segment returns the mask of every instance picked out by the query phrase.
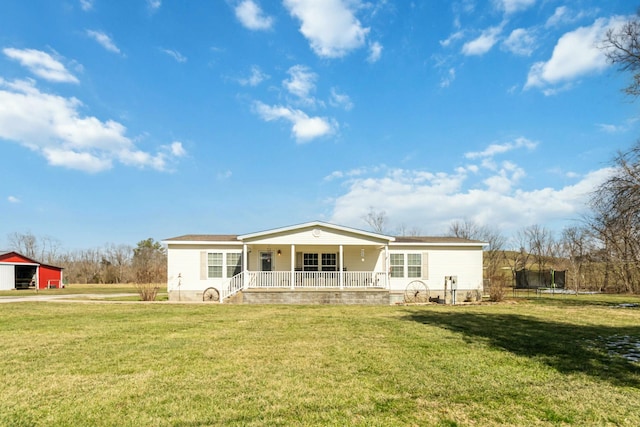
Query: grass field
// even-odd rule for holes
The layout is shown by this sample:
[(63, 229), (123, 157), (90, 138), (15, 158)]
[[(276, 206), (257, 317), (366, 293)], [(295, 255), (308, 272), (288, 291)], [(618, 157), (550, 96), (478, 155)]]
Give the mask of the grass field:
[[(138, 290), (135, 284), (126, 283), (128, 284), (75, 284), (67, 285), (63, 288), (40, 289), (30, 288), (32, 289), (8, 290), (0, 291), (0, 297), (22, 297), (38, 295), (45, 296), (78, 295), (78, 298), (86, 298), (82, 295), (88, 296), (94, 294), (100, 295), (100, 299), (131, 301), (140, 301), (141, 299), (139, 295), (128, 297), (108, 297), (111, 295), (127, 293), (138, 294)], [(160, 289), (155, 301), (166, 301), (168, 297), (166, 290), (166, 284), (146, 284), (142, 287), (151, 286), (156, 286)]]
[[(401, 306), (385, 307), (339, 306), (258, 306), (209, 304), (69, 303), (16, 303), (0, 304), (0, 426), (181, 426), (240, 425), (486, 426), (511, 425), (640, 426), (640, 364), (619, 356), (640, 341), (640, 309), (615, 307), (620, 302), (639, 302), (637, 298), (577, 297), (522, 299), (499, 304), (464, 306)], [(613, 353), (612, 344), (626, 341)]]
[[(9, 290), (0, 291), (0, 296), (26, 296), (38, 294), (39, 295), (58, 295), (79, 294), (102, 293), (100, 294), (136, 292), (136, 288), (135, 284), (128, 284), (75, 284), (67, 285), (63, 288), (59, 289), (55, 288), (47, 289), (41, 289), (37, 290), (34, 288), (29, 289)], [(164, 286), (159, 284), (166, 290), (166, 284)]]

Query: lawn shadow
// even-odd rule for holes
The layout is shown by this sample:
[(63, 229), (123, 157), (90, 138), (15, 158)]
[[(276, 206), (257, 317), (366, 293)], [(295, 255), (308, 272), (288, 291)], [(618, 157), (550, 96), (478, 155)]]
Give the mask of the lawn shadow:
[(621, 357), (614, 357), (608, 354), (605, 343), (608, 337), (630, 336), (640, 340), (640, 327), (582, 326), (555, 321), (547, 321), (527, 316), (512, 314), (491, 314), (460, 312), (444, 312), (426, 309), (408, 315), (405, 319), (428, 325), (439, 327), (462, 334), (468, 340), (478, 340), (500, 349), (544, 363), (562, 373), (583, 373), (609, 382), (617, 386), (640, 387), (640, 366)]

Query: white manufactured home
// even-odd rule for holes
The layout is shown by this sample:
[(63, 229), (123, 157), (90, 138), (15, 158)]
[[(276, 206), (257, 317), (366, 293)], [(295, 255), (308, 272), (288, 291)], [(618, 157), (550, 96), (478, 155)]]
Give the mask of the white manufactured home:
[[(307, 223), (241, 235), (185, 235), (165, 240), (168, 257), (168, 292), (170, 300), (227, 302), (247, 300), (249, 293), (287, 295), (280, 302), (345, 302), (351, 301), (419, 302), (435, 301), (450, 302), (478, 299), (482, 295), (483, 277), (483, 242), (450, 237), (395, 237), (322, 222), (316, 221)], [(301, 295), (321, 295), (320, 299), (300, 299)], [(365, 291), (372, 292), (379, 297), (371, 298)], [(261, 301), (277, 301), (268, 298)]]

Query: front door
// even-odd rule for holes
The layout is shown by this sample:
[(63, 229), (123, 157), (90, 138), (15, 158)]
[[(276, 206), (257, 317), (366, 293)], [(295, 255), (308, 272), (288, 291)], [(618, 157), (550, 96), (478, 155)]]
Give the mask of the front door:
[(267, 252), (260, 252), (261, 266), (261, 271), (272, 271), (274, 270), (273, 265), (273, 252), (269, 251)]

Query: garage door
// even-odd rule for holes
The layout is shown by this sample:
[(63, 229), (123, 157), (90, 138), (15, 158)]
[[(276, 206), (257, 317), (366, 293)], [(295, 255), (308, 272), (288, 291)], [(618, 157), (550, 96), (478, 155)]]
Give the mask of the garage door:
[(0, 264), (0, 290), (10, 290), (15, 288), (15, 266), (6, 264)]

